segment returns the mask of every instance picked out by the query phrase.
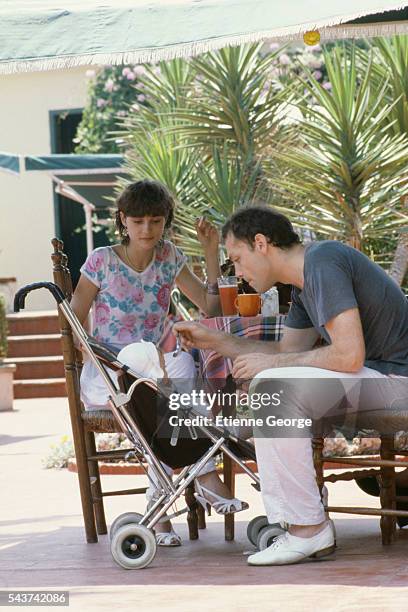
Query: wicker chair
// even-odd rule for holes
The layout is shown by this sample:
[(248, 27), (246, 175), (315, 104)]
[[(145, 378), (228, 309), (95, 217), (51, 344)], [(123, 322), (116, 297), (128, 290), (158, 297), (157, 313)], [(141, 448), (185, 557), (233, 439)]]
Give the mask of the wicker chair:
[[(108, 496), (142, 494), (146, 493), (146, 487), (125, 490), (105, 491), (102, 488), (98, 461), (107, 461), (125, 457), (127, 450), (96, 451), (95, 433), (117, 433), (121, 432), (110, 410), (85, 411), (80, 399), (79, 380), (82, 364), (82, 354), (75, 348), (71, 328), (63, 315), (59, 310), (59, 321), (62, 337), (62, 346), (69, 407), (78, 475), (82, 508), (87, 542), (94, 543), (98, 541), (98, 535), (107, 534), (107, 528), (104, 509), (104, 498)], [(63, 253), (63, 242), (55, 238), (51, 241), (54, 249), (52, 256), (54, 282), (61, 288), (69, 300), (72, 295), (72, 285), (67, 256)], [(186, 502), (189, 509), (187, 516), (190, 539), (198, 539), (198, 529), (205, 528), (205, 519), (201, 507), (196, 503), (192, 486), (186, 490)]]

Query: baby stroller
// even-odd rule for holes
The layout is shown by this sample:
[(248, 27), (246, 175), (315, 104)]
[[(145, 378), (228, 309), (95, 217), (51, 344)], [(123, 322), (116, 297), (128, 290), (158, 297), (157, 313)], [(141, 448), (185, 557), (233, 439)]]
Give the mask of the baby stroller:
[[(15, 296), (14, 308), (16, 312), (24, 308), (26, 296), (32, 291), (44, 288), (51, 292), (74, 334), (98, 370), (110, 393), (110, 404), (113, 416), (134, 447), (127, 456), (139, 462), (147, 474), (145, 463), (149, 464), (154, 472), (159, 486), (153, 503), (144, 515), (133, 512), (123, 514), (116, 518), (110, 529), (111, 552), (115, 561), (124, 569), (140, 569), (149, 565), (156, 555), (156, 543), (154, 527), (180, 497), (193, 481), (210, 458), (222, 451), (228, 455), (251, 479), (255, 488), (260, 491), (259, 477), (244, 463), (245, 458), (255, 460), (254, 446), (247, 441), (239, 439), (224, 428), (200, 425), (193, 427), (180, 426), (169, 430), (169, 399), (155, 380), (139, 376), (136, 372), (118, 360), (116, 350), (95, 340), (83, 328), (60, 288), (52, 282), (40, 282), (28, 285), (20, 289)], [(265, 516), (252, 519), (248, 527), (248, 538), (256, 546), (260, 536), (264, 537), (261, 544), (264, 548), (282, 529), (276, 525), (269, 525)], [(173, 482), (163, 468), (161, 462), (174, 469), (182, 469)], [(192, 408), (187, 408), (182, 411), (190, 417), (198, 416)], [(168, 516), (169, 519), (188, 511), (186, 507)], [(118, 374), (117, 380), (108, 373), (110, 369)]]

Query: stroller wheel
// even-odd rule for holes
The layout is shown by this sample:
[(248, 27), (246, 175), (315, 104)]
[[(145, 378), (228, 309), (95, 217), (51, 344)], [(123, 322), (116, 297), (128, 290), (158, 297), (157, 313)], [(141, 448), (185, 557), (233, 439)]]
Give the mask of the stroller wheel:
[(141, 569), (149, 565), (155, 556), (156, 552), (156, 542), (154, 533), (142, 525), (132, 524), (126, 524), (116, 530), (111, 541), (111, 553), (116, 563), (124, 569)]
[(266, 526), (259, 531), (257, 542), (257, 546), (260, 551), (264, 550), (273, 543), (274, 539), (285, 532), (285, 528), (284, 530), (279, 523), (275, 523)]
[(138, 524), (144, 515), (134, 512), (128, 512), (120, 515), (114, 520), (110, 528), (109, 535), (111, 541), (116, 531), (121, 527), (125, 525), (132, 524)]
[(266, 516), (262, 515), (263, 516), (258, 516), (253, 519), (248, 523), (247, 530), (247, 536), (250, 542), (255, 546), (257, 546), (258, 535), (261, 529), (262, 529), (268, 525), (268, 520)]

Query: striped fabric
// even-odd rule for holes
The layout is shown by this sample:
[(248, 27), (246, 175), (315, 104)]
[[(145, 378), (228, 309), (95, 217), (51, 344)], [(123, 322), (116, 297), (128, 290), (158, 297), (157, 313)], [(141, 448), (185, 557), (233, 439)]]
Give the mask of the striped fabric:
[[(251, 338), (252, 340), (273, 341), (278, 341), (282, 333), (285, 319), (285, 315), (281, 315), (266, 317), (259, 315), (254, 317), (218, 317), (200, 320), (202, 324), (210, 328), (241, 337)], [(228, 358), (223, 357), (214, 351), (210, 350), (200, 350), (200, 367), (201, 373), (205, 386), (210, 390), (215, 391), (224, 387), (226, 379), (231, 372), (232, 368), (232, 360)]]

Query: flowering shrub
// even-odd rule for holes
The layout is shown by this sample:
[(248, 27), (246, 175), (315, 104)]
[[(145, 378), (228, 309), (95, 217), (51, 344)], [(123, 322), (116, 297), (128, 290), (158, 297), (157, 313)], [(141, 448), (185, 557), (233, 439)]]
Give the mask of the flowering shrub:
[(68, 437), (67, 435), (63, 435), (58, 445), (52, 444), (50, 446), (50, 452), (47, 456), (43, 461), (43, 467), (47, 469), (54, 468), (59, 469), (68, 467), (68, 460), (74, 458), (74, 450), (72, 441)]
[[(67, 435), (61, 437), (59, 444), (51, 444), (49, 453), (43, 460), (43, 467), (47, 469), (54, 468), (59, 469), (68, 467), (69, 460), (74, 458), (75, 456), (73, 444)], [(132, 444), (124, 434), (115, 433), (115, 434), (104, 433), (102, 434), (96, 434), (96, 447), (98, 451), (105, 451), (123, 449), (129, 449), (133, 448)]]
[(118, 144), (111, 134), (117, 129), (117, 122), (119, 118), (125, 116), (130, 106), (136, 103), (142, 104), (146, 98), (143, 89), (143, 85), (138, 79), (144, 72), (144, 68), (140, 66), (106, 66), (101, 71), (89, 70), (85, 73), (89, 80), (88, 93), (88, 103), (84, 110), (82, 120), (79, 126), (75, 140), (77, 144), (76, 153), (120, 153)]

